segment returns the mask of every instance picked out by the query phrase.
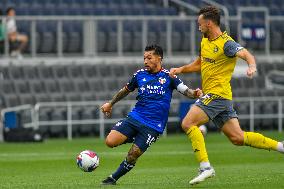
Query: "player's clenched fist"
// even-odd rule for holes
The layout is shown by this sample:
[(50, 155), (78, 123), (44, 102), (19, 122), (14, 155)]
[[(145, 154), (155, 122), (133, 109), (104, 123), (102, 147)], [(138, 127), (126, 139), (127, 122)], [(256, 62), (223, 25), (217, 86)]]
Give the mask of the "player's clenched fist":
[(171, 68), (170, 71), (170, 76), (173, 77), (178, 74), (181, 73), (180, 68)]
[(108, 117), (112, 116), (111, 115), (112, 107), (111, 103), (108, 102), (104, 104), (101, 106), (101, 111)]
[(193, 93), (195, 98), (201, 98), (203, 95), (203, 93), (201, 89), (198, 88), (194, 90)]

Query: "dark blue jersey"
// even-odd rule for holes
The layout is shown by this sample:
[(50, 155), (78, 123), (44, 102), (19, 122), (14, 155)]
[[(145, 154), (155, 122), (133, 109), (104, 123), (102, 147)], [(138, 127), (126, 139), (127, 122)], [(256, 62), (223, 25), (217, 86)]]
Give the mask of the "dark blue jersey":
[(145, 125), (152, 128), (161, 133), (164, 131), (168, 118), (169, 111), (172, 94), (173, 90), (178, 88), (176, 87), (183, 82), (177, 77), (171, 78), (168, 70), (163, 69), (157, 73), (151, 73), (146, 70), (142, 69), (137, 71), (129, 82), (126, 86), (128, 90), (133, 91), (137, 88), (138, 90), (138, 94), (136, 98), (138, 101), (133, 109), (128, 115), (132, 117), (140, 122)]

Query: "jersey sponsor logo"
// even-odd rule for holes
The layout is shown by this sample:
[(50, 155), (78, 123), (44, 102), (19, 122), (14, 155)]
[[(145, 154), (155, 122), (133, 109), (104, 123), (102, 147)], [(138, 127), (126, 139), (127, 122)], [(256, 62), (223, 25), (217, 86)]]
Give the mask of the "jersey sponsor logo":
[(166, 93), (163, 87), (161, 86), (153, 85), (155, 86), (147, 85), (146, 86), (145, 91), (149, 94), (157, 94), (164, 95)]
[(210, 63), (213, 63), (214, 65), (215, 61), (215, 60), (210, 58), (204, 57), (202, 57), (202, 61)]
[(166, 83), (166, 78), (164, 78), (160, 77), (159, 80), (160, 84), (162, 84)]

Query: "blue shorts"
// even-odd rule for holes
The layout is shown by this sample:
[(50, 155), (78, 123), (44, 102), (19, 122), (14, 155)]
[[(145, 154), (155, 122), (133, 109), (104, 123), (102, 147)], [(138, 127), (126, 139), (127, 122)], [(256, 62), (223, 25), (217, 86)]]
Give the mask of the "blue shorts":
[(145, 152), (150, 146), (152, 144), (158, 140), (160, 133), (157, 131), (151, 128), (144, 125), (133, 118), (129, 116), (128, 117), (124, 119), (117, 122), (115, 126), (113, 126), (112, 130), (115, 130), (121, 133), (126, 136), (127, 136), (128, 139), (132, 139), (134, 140), (133, 143), (137, 145), (140, 149), (141, 151)]
[(197, 100), (194, 105), (196, 105), (202, 109), (213, 122), (217, 127), (222, 128), (223, 125), (229, 120), (233, 118), (238, 118), (237, 114), (233, 107), (233, 103), (232, 100), (225, 99), (217, 95), (213, 94), (207, 94), (202, 97), (202, 98)]

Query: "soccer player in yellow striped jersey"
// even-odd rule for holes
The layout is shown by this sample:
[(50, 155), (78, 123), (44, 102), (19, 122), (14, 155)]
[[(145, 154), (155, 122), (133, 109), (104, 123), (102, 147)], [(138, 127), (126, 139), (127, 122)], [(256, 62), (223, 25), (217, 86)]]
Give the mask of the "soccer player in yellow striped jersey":
[(200, 165), (198, 176), (189, 181), (193, 185), (204, 181), (208, 178), (215, 176), (215, 171), (209, 161), (203, 136), (198, 128), (201, 125), (207, 123), (210, 119), (223, 132), (234, 145), (243, 146), (248, 146), (262, 149), (278, 151), (282, 153), (284, 152), (283, 142), (279, 142), (264, 136), (262, 134), (251, 132), (246, 132), (242, 130), (239, 124), (238, 117), (233, 107), (232, 100), (232, 93), (230, 83), (231, 77), (234, 70), (237, 57), (245, 60), (248, 65), (246, 76), (252, 78), (256, 71), (256, 65), (254, 56), (247, 50), (233, 40), (226, 32), (222, 32), (220, 28), (220, 14), (218, 9), (212, 6), (202, 8), (199, 12), (198, 20), (199, 28), (203, 35), (201, 46), (200, 55), (191, 63), (178, 68), (172, 68), (169, 75), (173, 76), (182, 73), (201, 72), (202, 82), (202, 88), (204, 96), (196, 101), (182, 121), (182, 127), (187, 136), (191, 140), (194, 153)]

